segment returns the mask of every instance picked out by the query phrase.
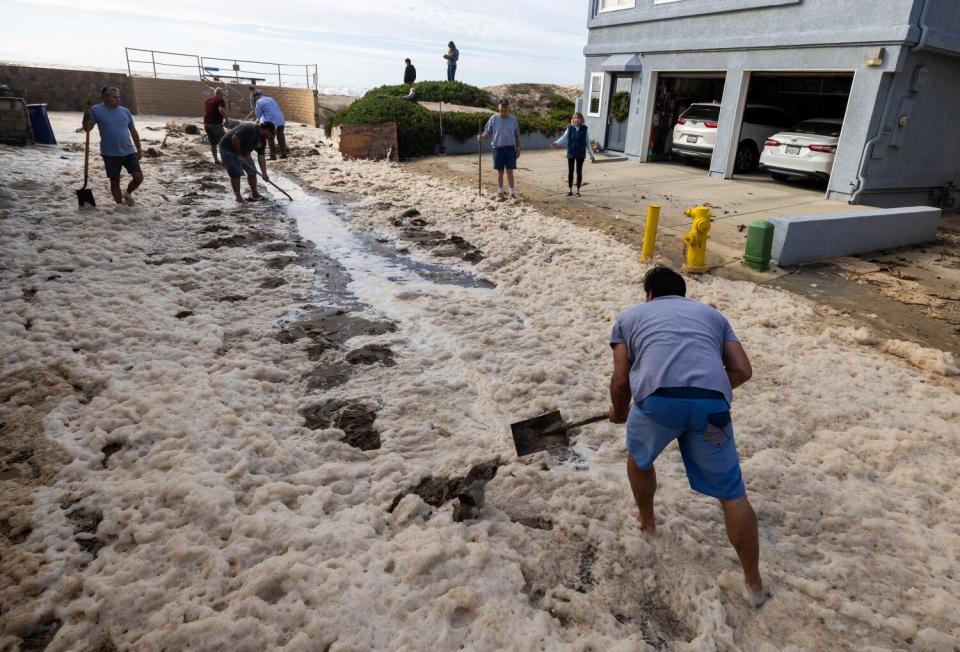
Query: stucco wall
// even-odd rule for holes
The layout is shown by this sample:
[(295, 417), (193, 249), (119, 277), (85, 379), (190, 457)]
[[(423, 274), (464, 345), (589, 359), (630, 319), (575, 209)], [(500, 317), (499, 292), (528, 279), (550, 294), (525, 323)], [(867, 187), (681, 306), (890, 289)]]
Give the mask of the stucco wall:
[[(908, 54), (902, 72), (889, 79), (889, 95), (885, 91), (878, 102), (878, 121), (868, 134), (869, 144), (863, 158), (863, 182), (858, 191), (858, 202), (888, 205), (907, 205), (911, 203), (926, 203), (930, 190), (952, 183), (960, 186), (960, 129), (957, 125), (957, 106), (960, 102), (960, 59), (928, 51), (921, 51)], [(903, 190), (913, 188), (912, 194)], [(901, 196), (892, 198), (891, 192)]]
[[(204, 100), (211, 96), (212, 88), (209, 84), (198, 81), (134, 77), (133, 80), (139, 113), (202, 118)], [(316, 92), (301, 88), (263, 87), (258, 88), (278, 102), (287, 122), (295, 122), (316, 126), (317, 122)], [(242, 118), (250, 111), (248, 95), (250, 91), (245, 88), (232, 86), (225, 88), (229, 91), (231, 99), (231, 117)]]
[(14, 88), (25, 90), (27, 103), (46, 103), (49, 111), (81, 111), (87, 101), (94, 103), (100, 102), (99, 89), (108, 85), (117, 87), (121, 93), (124, 105), (134, 111), (135, 102), (132, 87), (126, 74), (120, 72), (76, 70), (17, 65), (0, 64), (0, 83), (4, 83)]
[[(772, 47), (805, 47), (828, 44), (894, 43), (915, 38), (919, 32), (910, 21), (917, 0), (883, 0), (881, 12), (876, 0), (781, 0), (680, 0), (676, 2), (654, 4), (654, 0), (636, 0), (636, 8), (601, 13), (588, 19), (589, 35), (586, 53), (675, 51), (708, 48), (712, 50)], [(955, 2), (955, 0), (934, 0), (938, 2)]]

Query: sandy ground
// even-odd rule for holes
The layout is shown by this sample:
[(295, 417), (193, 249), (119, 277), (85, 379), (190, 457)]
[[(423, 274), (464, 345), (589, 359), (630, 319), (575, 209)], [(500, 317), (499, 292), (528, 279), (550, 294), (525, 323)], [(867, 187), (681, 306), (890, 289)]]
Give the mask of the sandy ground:
[(605, 422), (582, 430), (564, 463), (545, 455), (516, 459), (508, 424), (558, 407), (571, 419), (604, 409), (610, 362), (606, 340), (613, 318), (640, 297), (641, 266), (633, 249), (607, 234), (547, 215), (530, 204), (504, 204), (397, 164), (344, 161), (311, 129), (290, 127), (294, 156), (273, 171), (296, 199), (237, 206), (201, 138), (155, 131), (140, 125), (159, 155), (145, 160), (147, 179), (137, 207), (111, 207), (98, 161), (92, 181), (100, 208), (79, 212), (72, 191), (79, 184), (77, 147), (0, 149), (11, 182), (0, 193), (0, 356), (0, 646), (13, 649), (440, 650), (834, 650), (905, 649), (951, 651), (960, 646), (960, 497), (955, 480), (960, 393), (955, 359), (947, 353), (882, 335), (830, 308), (781, 290), (712, 276), (691, 282), (691, 295), (724, 310), (752, 357), (756, 378), (736, 393), (734, 416), (745, 478), (760, 520), (763, 570), (775, 595), (760, 611), (749, 608), (716, 504), (689, 491), (675, 448), (658, 461), (660, 536), (648, 542), (635, 523), (624, 471), (623, 428)]

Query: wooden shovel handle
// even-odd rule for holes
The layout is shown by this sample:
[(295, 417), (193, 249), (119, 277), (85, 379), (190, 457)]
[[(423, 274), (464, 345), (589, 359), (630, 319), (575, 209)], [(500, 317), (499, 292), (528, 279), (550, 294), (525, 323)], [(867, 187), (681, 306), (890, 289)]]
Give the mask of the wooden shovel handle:
[(84, 184), (83, 188), (85, 189), (87, 185), (88, 181), (89, 158), (90, 138), (90, 131), (86, 131), (85, 144), (84, 176)]
[(551, 435), (568, 431), (569, 430), (608, 419), (607, 413), (602, 413), (582, 420), (569, 423), (561, 423), (554, 427), (548, 429), (539, 435), (541, 436)]
[(608, 414), (605, 412), (600, 414), (592, 416), (583, 420), (564, 425), (564, 429), (567, 430), (590, 424), (609, 419)]

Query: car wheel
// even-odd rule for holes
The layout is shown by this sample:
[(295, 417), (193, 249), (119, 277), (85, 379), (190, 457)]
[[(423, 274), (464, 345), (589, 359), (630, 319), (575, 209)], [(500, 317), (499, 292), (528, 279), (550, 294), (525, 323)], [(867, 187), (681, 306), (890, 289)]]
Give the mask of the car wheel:
[(745, 173), (754, 171), (758, 168), (759, 158), (756, 146), (750, 141), (743, 141), (738, 147), (735, 160), (734, 171), (738, 173)]
[(786, 181), (789, 179), (789, 175), (781, 173), (775, 172), (770, 172), (771, 176), (773, 180), (780, 181)]

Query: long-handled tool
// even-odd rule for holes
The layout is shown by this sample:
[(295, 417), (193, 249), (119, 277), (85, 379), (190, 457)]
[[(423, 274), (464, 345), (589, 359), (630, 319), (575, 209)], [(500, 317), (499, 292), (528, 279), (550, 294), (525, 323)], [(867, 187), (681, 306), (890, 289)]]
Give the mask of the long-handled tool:
[(258, 176), (259, 176), (265, 181), (285, 195), (292, 203), (293, 199), (287, 192), (265, 177), (264, 177), (262, 173), (256, 170)]
[(482, 120), (478, 116), (478, 195), (482, 196), (482, 141), (479, 136), (482, 132), (481, 124)]
[(608, 415), (604, 413), (571, 423), (564, 423), (560, 411), (554, 411), (546, 414), (519, 422), (511, 424), (511, 429), (518, 456), (522, 457), (539, 451), (558, 450), (566, 449), (569, 445), (568, 430), (608, 419)]
[(79, 208), (82, 209), (88, 206), (95, 207), (96, 205), (92, 190), (87, 188), (88, 180), (89, 162), (90, 132), (86, 130), (85, 156), (84, 165), (84, 183), (81, 189), (76, 190)]

